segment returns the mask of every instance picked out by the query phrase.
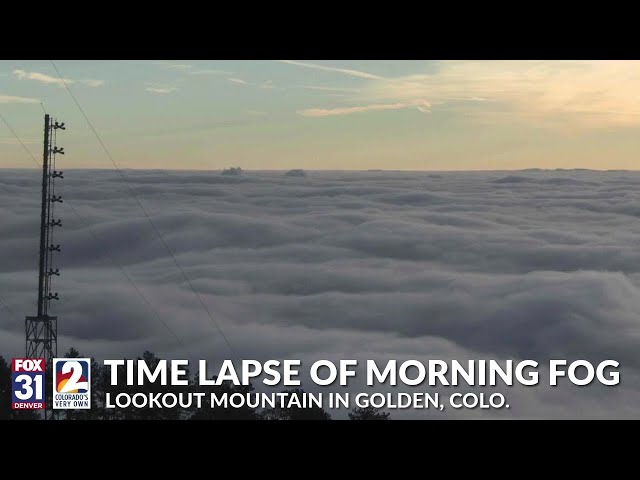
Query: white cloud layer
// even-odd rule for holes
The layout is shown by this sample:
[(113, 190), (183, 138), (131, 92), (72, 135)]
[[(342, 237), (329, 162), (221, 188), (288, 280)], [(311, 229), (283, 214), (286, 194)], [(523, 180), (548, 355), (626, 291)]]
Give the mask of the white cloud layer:
[(33, 98), (8, 95), (0, 95), (0, 104), (19, 103), (23, 104), (27, 104), (40, 103), (40, 100)]
[(336, 67), (313, 63), (288, 60), (280, 60), (280, 62), (291, 65), (318, 70), (337, 73), (343, 74), (349, 76), (372, 80), (382, 80), (383, 77), (373, 74), (357, 70)]
[(64, 79), (37, 72), (27, 72), (21, 69), (17, 69), (12, 72), (18, 79), (25, 80), (23, 79), (36, 81), (44, 84), (48, 84), (60, 86), (64, 86), (65, 82), (69, 84), (74, 83), (74, 81), (70, 79)]
[(421, 100), (416, 102), (406, 103), (376, 104), (346, 107), (326, 108), (311, 108), (298, 111), (300, 115), (308, 117), (319, 117), (340, 116), (366, 112), (379, 111), (397, 110), (409, 108), (415, 108), (424, 113), (429, 113), (431, 105), (427, 101)]
[[(65, 83), (70, 84), (76, 83), (75, 80), (53, 76), (37, 72), (29, 72), (19, 69), (17, 69), (12, 72), (19, 80), (32, 80), (47, 85), (54, 85), (63, 87)], [(77, 82), (94, 88), (103, 86), (105, 82), (103, 80), (93, 79), (82, 79)]]
[(102, 80), (92, 79), (84, 79), (80, 81), (80, 82), (90, 87), (94, 88), (103, 86), (106, 83)]
[[(528, 171), (514, 173), (308, 172), (306, 177), (290, 177), (278, 172), (223, 176), (216, 172), (127, 172), (133, 188), (241, 358), (301, 358), (307, 363), (321, 358), (392, 359), (534, 359), (544, 364), (553, 358), (621, 361), (621, 385), (613, 387), (502, 388), (512, 409), (499, 411), (393, 412), (393, 417), (564, 418), (636, 418), (640, 413), (640, 250), (640, 172)], [(60, 352), (72, 346), (98, 358), (140, 355), (147, 348), (167, 358), (201, 358), (218, 361), (231, 355), (115, 172), (66, 170), (59, 191), (89, 220), (100, 240), (99, 245), (63, 202), (58, 212), (64, 223), (55, 240), (63, 246), (57, 261), (63, 275), (54, 282), (62, 300), (52, 306), (59, 317)], [(39, 216), (38, 171), (3, 170), (0, 175), (0, 297), (16, 314), (0, 308), (0, 353), (6, 357), (23, 353), (24, 316), (34, 311)], [(105, 244), (184, 343), (176, 342), (108, 259)]]
[(187, 71), (192, 69), (194, 65), (190, 64), (182, 63), (178, 63), (166, 61), (157, 61), (159, 62), (154, 62), (155, 64), (160, 65), (167, 69), (176, 70)]
[(155, 94), (168, 94), (172, 93), (177, 90), (175, 87), (159, 87), (147, 86), (149, 87), (145, 87), (145, 91)]

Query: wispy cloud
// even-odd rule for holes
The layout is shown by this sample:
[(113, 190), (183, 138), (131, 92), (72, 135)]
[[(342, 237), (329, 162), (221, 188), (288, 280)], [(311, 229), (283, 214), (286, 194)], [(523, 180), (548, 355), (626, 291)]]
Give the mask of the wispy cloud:
[(32, 80), (48, 85), (64, 86), (64, 84), (72, 84), (77, 83), (86, 85), (93, 88), (102, 86), (106, 83), (102, 80), (94, 79), (84, 79), (77, 81), (67, 78), (63, 79), (59, 77), (36, 72), (28, 72), (24, 70), (18, 69), (13, 71), (13, 73), (19, 80)]
[(13, 71), (13, 73), (18, 79), (25, 80), (23, 79), (37, 81), (44, 84), (63, 86), (65, 82), (68, 84), (74, 83), (74, 81), (70, 79), (64, 79), (37, 72), (27, 72), (23, 70), (18, 69)]
[(193, 64), (177, 63), (166, 61), (157, 61), (159, 62), (154, 62), (155, 64), (163, 66), (164, 68), (176, 70), (189, 70), (193, 68)]
[(367, 82), (357, 100), (363, 102), (408, 102), (418, 98), (428, 98), (432, 104), (445, 108), (450, 106), (473, 118), (483, 122), (524, 122), (567, 129), (618, 126), (640, 126), (640, 98), (637, 94), (640, 84), (640, 61), (444, 61), (440, 63), (438, 72), (430, 74), (418, 74)]
[(0, 104), (35, 104), (40, 103), (40, 100), (33, 98), (16, 96), (4, 95), (0, 95)]
[(232, 83), (240, 85), (243, 85), (255, 87), (262, 89), (276, 89), (280, 87), (275, 86), (271, 80), (263, 81), (259, 83), (247, 81), (243, 79), (235, 77), (228, 77), (227, 80)]
[(100, 87), (104, 85), (105, 84), (104, 80), (90, 79), (84, 79), (79, 81), (82, 83), (90, 87)]
[(636, 93), (640, 87), (640, 61), (440, 61), (435, 71), (394, 77), (383, 77), (353, 70), (295, 61), (282, 62), (314, 69), (335, 71), (366, 79), (361, 87), (352, 92), (331, 91), (334, 87), (307, 85), (302, 87), (311, 90), (326, 91), (328, 95), (345, 93), (353, 107), (326, 108), (313, 108), (297, 112), (303, 115), (319, 117), (385, 110), (395, 110), (420, 104), (424, 98), (437, 109), (449, 109), (476, 121), (487, 123), (523, 122), (536, 125), (570, 130), (601, 127), (640, 127), (640, 98)]
[(145, 91), (155, 94), (169, 94), (177, 90), (175, 87), (155, 87), (149, 86), (145, 88)]
[(339, 73), (350, 76), (354, 77), (367, 79), (372, 80), (382, 80), (385, 78), (378, 75), (373, 74), (357, 70), (341, 68), (318, 64), (312, 63), (302, 62), (290, 60), (279, 60), (279, 62), (287, 64), (292, 65), (319, 70), (332, 72)]
[(331, 87), (323, 86), (304, 85), (300, 87), (307, 90), (308, 90), (337, 93), (355, 93), (360, 92), (360, 89), (352, 88)]
[(223, 71), (225, 70), (209, 69), (201, 69), (199, 70), (194, 70), (189, 72), (190, 75), (209, 75), (213, 76), (220, 75), (233, 75), (234, 73), (235, 72)]
[(271, 80), (268, 80), (258, 85), (259, 88), (264, 89), (275, 89), (279, 88), (275, 85), (273, 83)]
[(424, 113), (429, 113), (431, 105), (426, 101), (422, 100), (417, 102), (381, 104), (374, 104), (359, 106), (332, 108), (314, 108), (298, 111), (299, 114), (306, 117), (317, 117), (340, 116), (366, 112), (381, 111), (397, 110), (409, 108), (415, 108)]

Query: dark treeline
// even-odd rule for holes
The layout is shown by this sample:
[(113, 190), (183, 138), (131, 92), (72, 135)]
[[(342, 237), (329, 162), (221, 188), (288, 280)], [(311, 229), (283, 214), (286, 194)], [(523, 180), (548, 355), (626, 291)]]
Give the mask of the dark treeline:
[[(92, 393), (91, 410), (58, 410), (59, 419), (112, 420), (331, 420), (331, 415), (323, 409), (315, 406), (308, 408), (270, 408), (259, 410), (246, 406), (239, 408), (210, 407), (210, 393), (222, 394), (247, 393), (255, 390), (252, 385), (237, 385), (227, 382), (213, 386), (199, 386), (194, 378), (190, 376), (190, 384), (184, 387), (167, 385), (162, 387), (158, 382), (146, 384), (142, 386), (110, 386), (109, 369), (92, 359), (91, 373)], [(205, 392), (202, 408), (198, 409), (195, 405), (185, 408), (178, 406), (171, 408), (105, 408), (106, 393), (128, 393), (132, 395), (136, 393), (186, 393), (195, 391)], [(32, 411), (11, 410), (11, 365), (0, 355), (0, 420), (9, 419), (39, 419), (40, 413)], [(389, 420), (389, 414), (372, 407), (367, 408), (354, 408), (348, 415), (350, 420)], [(153, 370), (160, 359), (147, 350), (140, 358)], [(47, 375), (46, 390), (47, 402), (51, 402), (51, 375)], [(72, 347), (64, 356), (68, 358), (80, 358), (83, 356)], [(304, 392), (301, 388), (283, 391), (288, 394), (295, 393), (300, 394)]]

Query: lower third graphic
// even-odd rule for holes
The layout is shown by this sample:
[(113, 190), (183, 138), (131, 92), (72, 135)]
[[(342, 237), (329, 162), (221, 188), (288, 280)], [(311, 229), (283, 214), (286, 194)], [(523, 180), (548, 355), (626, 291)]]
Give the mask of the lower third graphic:
[(53, 409), (90, 409), (91, 405), (91, 359), (71, 358), (73, 359), (53, 359)]

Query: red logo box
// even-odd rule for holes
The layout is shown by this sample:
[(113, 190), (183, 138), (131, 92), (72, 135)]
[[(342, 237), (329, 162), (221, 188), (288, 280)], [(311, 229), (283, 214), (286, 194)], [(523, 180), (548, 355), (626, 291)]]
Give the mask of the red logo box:
[(12, 372), (34, 372), (34, 373), (38, 372), (45, 373), (45, 359), (43, 358), (34, 359), (22, 358), (12, 358)]

